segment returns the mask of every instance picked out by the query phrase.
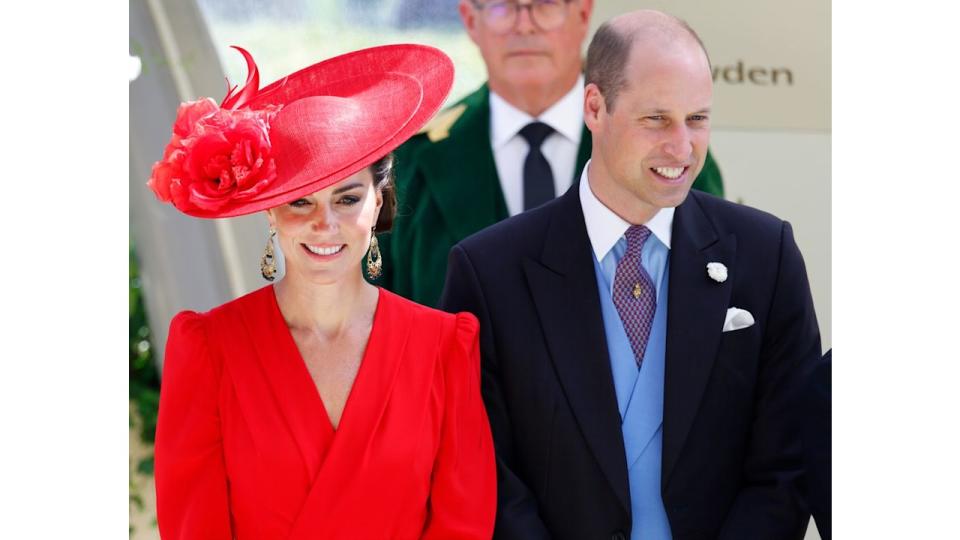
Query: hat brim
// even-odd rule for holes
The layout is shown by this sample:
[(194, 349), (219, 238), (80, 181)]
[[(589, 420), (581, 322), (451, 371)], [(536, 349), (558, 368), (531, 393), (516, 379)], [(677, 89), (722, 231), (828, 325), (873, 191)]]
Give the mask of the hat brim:
[(346, 140), (350, 145), (336, 144), (336, 151), (326, 152), (315, 143), (299, 150), (300, 159), (291, 164), (289, 148), (279, 148), (276, 160), (288, 160), (277, 164), (278, 170), (287, 172), (251, 199), (232, 202), (215, 211), (193, 208), (184, 211), (197, 218), (220, 218), (246, 215), (285, 204), (333, 185), (368, 167), (418, 132), (441, 107), (452, 86), (454, 74), (453, 64), (444, 53), (434, 47), (412, 44), (400, 44), (375, 47), (352, 52), (311, 65), (263, 88), (246, 106), (255, 109), (276, 105), (284, 106), (279, 116), (298, 117), (296, 130), (310, 131), (310, 115), (329, 110), (340, 101), (349, 104), (350, 114), (324, 121), (323, 129), (332, 143)]

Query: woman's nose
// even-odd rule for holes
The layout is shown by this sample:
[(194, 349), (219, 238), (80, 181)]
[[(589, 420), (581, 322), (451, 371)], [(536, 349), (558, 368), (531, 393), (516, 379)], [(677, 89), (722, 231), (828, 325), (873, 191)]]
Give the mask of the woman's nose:
[(311, 219), (311, 226), (314, 231), (322, 231), (334, 228), (336, 224), (334, 215), (328, 208), (318, 205)]

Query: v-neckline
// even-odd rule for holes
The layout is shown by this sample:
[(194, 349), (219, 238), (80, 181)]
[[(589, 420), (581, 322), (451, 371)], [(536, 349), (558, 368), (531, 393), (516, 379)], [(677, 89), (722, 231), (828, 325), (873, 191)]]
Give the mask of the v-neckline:
[(317, 386), (312, 377), (280, 308), (275, 286), (270, 285), (272, 302), (278, 321), (287, 337), (287, 346), (297, 362), (301, 377), (305, 378), (313, 390), (312, 394), (321, 415), (327, 421), (323, 424), (333, 436), (343, 430), (345, 421), (350, 417), (351, 404), (356, 400), (357, 388), (365, 378), (364, 373), (369, 370), (366, 366), (370, 363), (368, 357), (371, 351), (371, 345), (378, 338), (381, 331), (379, 321), (382, 315), (382, 309), (384, 296), (382, 288), (377, 287), (378, 296), (370, 331), (357, 373), (350, 388), (338, 425), (334, 426), (328, 410)]

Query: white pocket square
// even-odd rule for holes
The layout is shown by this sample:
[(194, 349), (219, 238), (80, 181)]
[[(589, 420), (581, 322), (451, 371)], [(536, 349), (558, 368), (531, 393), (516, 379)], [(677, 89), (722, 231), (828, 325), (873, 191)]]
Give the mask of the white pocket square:
[(722, 331), (725, 332), (733, 331), (749, 327), (753, 325), (755, 321), (752, 315), (749, 311), (731, 306), (727, 311)]

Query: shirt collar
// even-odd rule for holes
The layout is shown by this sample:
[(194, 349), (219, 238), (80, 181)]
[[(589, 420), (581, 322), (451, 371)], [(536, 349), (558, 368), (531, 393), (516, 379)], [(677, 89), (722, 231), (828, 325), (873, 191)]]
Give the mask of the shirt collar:
[(533, 121), (538, 120), (550, 126), (557, 132), (575, 144), (579, 144), (583, 127), (583, 118), (582, 113), (584, 94), (584, 79), (581, 74), (571, 90), (539, 116), (535, 118), (515, 107), (494, 92), (490, 91), (491, 127), (491, 142), (494, 150), (499, 149), (516, 135), (525, 126)]
[[(585, 165), (580, 179), (579, 194), (587, 231), (594, 253), (598, 261), (602, 260), (624, 234), (631, 224), (619, 216), (603, 204), (594, 194), (589, 185), (589, 177), (588, 172), (590, 165), (590, 160)], [(651, 219), (644, 223), (658, 239), (662, 243), (670, 250), (671, 244), (671, 234), (675, 208), (670, 207), (659, 210)]]

